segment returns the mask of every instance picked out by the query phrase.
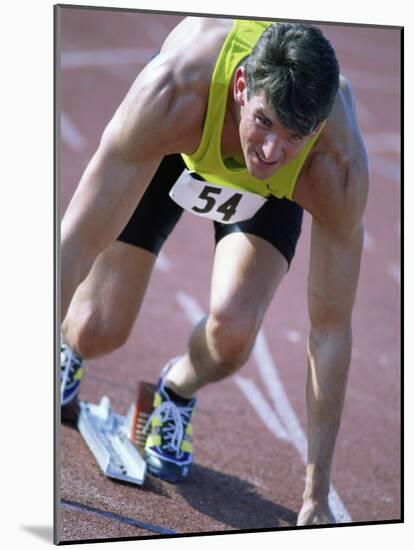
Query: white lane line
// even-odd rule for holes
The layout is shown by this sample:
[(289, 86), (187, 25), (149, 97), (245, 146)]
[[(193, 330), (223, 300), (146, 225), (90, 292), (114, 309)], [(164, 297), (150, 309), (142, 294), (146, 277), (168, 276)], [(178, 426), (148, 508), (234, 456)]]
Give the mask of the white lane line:
[(149, 61), (156, 49), (152, 48), (125, 49), (118, 49), (81, 50), (66, 50), (61, 53), (61, 61), (60, 65), (61, 69), (79, 69), (93, 67), (116, 65), (142, 64)]
[(265, 426), (274, 434), (277, 439), (290, 440), (289, 436), (276, 414), (268, 404), (261, 392), (256, 385), (251, 379), (234, 374), (233, 379), (239, 387), (243, 394), (253, 407)]
[[(253, 353), (260, 374), (272, 400), (276, 414), (281, 419), (289, 439), (300, 454), (303, 462), (307, 464), (307, 440), (286, 394), (278, 372), (270, 353), (263, 330), (261, 330), (258, 335)], [(177, 301), (183, 309), (189, 321), (194, 324), (206, 315), (197, 300), (183, 291), (179, 291), (176, 296)], [(330, 505), (337, 521), (343, 523), (352, 521), (351, 516), (331, 483), (329, 498)], [(252, 390), (252, 385), (245, 383), (245, 379), (239, 375), (233, 377), (244, 394), (246, 389)], [(256, 404), (261, 392), (255, 392), (255, 398), (249, 401)], [(260, 404), (260, 410), (259, 417), (264, 420), (262, 416), (266, 405)], [(264, 425), (268, 426), (268, 422), (264, 421)], [(257, 411), (255, 404), (253, 408)]]
[(199, 304), (197, 300), (185, 292), (183, 291), (178, 291), (176, 294), (176, 299), (186, 315), (188, 320), (195, 325), (205, 316), (205, 314), (202, 308)]
[(393, 279), (396, 284), (400, 285), (401, 283), (401, 270), (399, 265), (393, 262), (389, 262), (386, 270), (388, 275)]
[(75, 151), (79, 152), (86, 148), (86, 140), (77, 128), (70, 119), (66, 113), (61, 112), (60, 120), (60, 124), (61, 138), (65, 144)]
[(155, 267), (157, 270), (165, 273), (170, 271), (171, 267), (171, 262), (163, 252), (160, 252), (157, 258), (155, 265)]
[(401, 136), (396, 132), (387, 132), (383, 133), (378, 133), (370, 134), (364, 133), (364, 141), (367, 147), (370, 154), (387, 153), (385, 152), (395, 153), (399, 153), (401, 150)]
[(291, 441), (299, 453), (305, 463), (307, 459), (307, 441), (297, 418), (292, 408), (284, 388), (277, 369), (274, 363), (262, 329), (258, 334), (253, 351), (253, 355), (260, 375), (265, 385), (274, 408), (279, 415), (287, 429)]
[[(273, 361), (263, 330), (261, 330), (258, 335), (254, 350), (254, 354), (257, 366), (271, 398), (276, 411), (286, 427), (290, 440), (299, 453), (304, 463), (307, 464), (307, 440), (289, 400), (281, 380), (276, 366)], [(351, 517), (333, 485), (331, 483), (329, 497), (329, 502), (333, 513), (337, 521), (343, 523), (352, 521)]]

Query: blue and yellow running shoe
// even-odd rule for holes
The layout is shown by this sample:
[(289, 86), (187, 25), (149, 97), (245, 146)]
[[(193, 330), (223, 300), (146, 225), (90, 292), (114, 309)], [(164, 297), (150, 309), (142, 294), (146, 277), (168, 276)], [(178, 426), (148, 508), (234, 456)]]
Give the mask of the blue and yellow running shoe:
[(146, 432), (151, 428), (145, 444), (144, 457), (147, 464), (148, 472), (164, 480), (174, 483), (184, 480), (188, 475), (192, 462), (192, 418), (197, 398), (187, 399), (181, 399), (168, 389), (164, 387), (164, 381), (167, 372), (172, 365), (171, 361), (163, 370), (154, 394), (153, 411), (144, 430)]
[(83, 364), (83, 359), (61, 338), (61, 370), (60, 374), (61, 392), (61, 411), (62, 421), (72, 422), (76, 421), (78, 410), (78, 400), (77, 396), (80, 388), (80, 383), (84, 373)]

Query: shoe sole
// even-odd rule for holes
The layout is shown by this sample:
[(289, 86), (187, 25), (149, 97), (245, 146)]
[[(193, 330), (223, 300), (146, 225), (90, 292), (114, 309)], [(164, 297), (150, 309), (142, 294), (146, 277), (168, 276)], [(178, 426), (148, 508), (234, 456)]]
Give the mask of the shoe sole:
[(165, 481), (176, 484), (177, 483), (184, 481), (187, 477), (186, 476), (176, 475), (163, 471), (158, 470), (152, 467), (147, 463), (147, 472), (156, 477)]
[(79, 417), (80, 409), (79, 400), (77, 396), (73, 401), (61, 407), (61, 423), (68, 426), (77, 428), (77, 422)]
[(160, 463), (160, 458), (154, 456), (146, 451), (144, 451), (144, 455), (143, 457), (147, 465), (147, 471), (154, 476), (169, 482), (172, 483), (177, 483), (185, 480), (188, 476), (190, 468), (188, 464), (180, 468), (177, 464), (171, 463)]

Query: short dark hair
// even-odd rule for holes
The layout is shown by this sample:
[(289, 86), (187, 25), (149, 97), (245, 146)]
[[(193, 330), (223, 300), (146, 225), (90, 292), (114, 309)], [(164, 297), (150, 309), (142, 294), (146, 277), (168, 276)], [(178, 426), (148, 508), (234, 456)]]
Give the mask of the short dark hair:
[(243, 63), (246, 75), (248, 100), (252, 94), (263, 93), (277, 118), (285, 128), (301, 136), (309, 135), (330, 113), (339, 85), (339, 66), (334, 49), (319, 29), (310, 25), (290, 23), (274, 23), (265, 30), (256, 44), (251, 54)]

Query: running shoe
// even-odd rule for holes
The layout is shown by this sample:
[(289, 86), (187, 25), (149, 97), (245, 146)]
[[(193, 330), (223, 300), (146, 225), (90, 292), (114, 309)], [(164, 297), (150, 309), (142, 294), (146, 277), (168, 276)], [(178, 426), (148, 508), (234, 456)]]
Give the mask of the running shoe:
[(77, 396), (80, 388), (80, 384), (84, 371), (82, 358), (61, 338), (61, 373), (60, 377), (61, 387), (61, 411), (62, 421), (67, 421), (69, 422), (76, 421), (78, 412), (79, 405)]
[(144, 453), (144, 458), (147, 464), (148, 472), (155, 476), (175, 484), (185, 479), (188, 475), (192, 462), (192, 418), (197, 398), (187, 399), (180, 399), (170, 390), (164, 386), (165, 376), (175, 360), (168, 363), (162, 372), (155, 391), (153, 406), (153, 411), (149, 418), (143, 432), (151, 430), (146, 441)]

